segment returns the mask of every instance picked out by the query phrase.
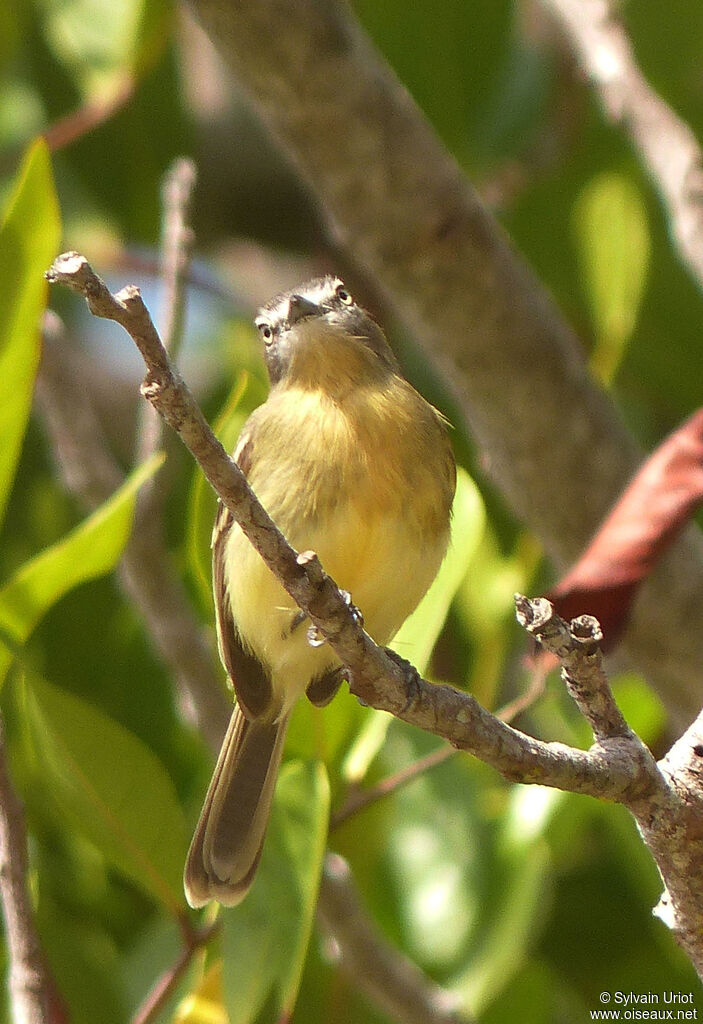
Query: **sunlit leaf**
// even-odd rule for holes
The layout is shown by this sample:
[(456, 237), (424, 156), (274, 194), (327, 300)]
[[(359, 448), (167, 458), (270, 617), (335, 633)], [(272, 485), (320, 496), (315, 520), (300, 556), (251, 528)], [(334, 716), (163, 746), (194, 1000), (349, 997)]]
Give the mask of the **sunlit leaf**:
[(224, 983), (226, 1004), (231, 1024), (247, 1024), (256, 1020), (265, 1005), (270, 1011), (272, 1021), (286, 1019), (294, 1005), (311, 932), (325, 847), (329, 809), (329, 788), (326, 773), (321, 765), (290, 762), (283, 767), (277, 786), (273, 813), (258, 874), (251, 892), (240, 906), (223, 914)]
[(542, 842), (536, 842), (528, 853), (515, 854), (513, 870), (508, 873), (501, 888), (500, 901), (493, 905), (494, 914), (490, 925), (482, 936), (480, 952), (472, 961), (466, 973), (451, 983), (452, 990), (460, 994), (466, 1009), (478, 1014), (509, 983), (512, 977), (526, 962), (531, 938), (539, 921), (539, 908), (545, 897), (545, 876), (549, 863), (548, 846)]
[(231, 1024), (224, 1004), (223, 983), (223, 961), (219, 959), (204, 972), (194, 990), (182, 1000), (173, 1018), (173, 1024)]
[(592, 356), (592, 366), (601, 378), (608, 383), (612, 379), (636, 324), (646, 281), (650, 254), (650, 237), (645, 206), (639, 191), (633, 182), (622, 174), (603, 173), (591, 181), (580, 196), (574, 211), (574, 221), (586, 290), (595, 327), (596, 347)]
[(646, 743), (652, 745), (662, 734), (668, 720), (667, 711), (660, 698), (647, 684), (643, 678), (634, 673), (625, 673), (612, 679), (612, 686), (615, 699), (631, 729)]
[(140, 71), (152, 64), (157, 54), (162, 51), (168, 36), (168, 19), (173, 5), (167, 0), (127, 0), (117, 5), (95, 0), (67, 0), (60, 4), (43, 0), (44, 31), (53, 54), (65, 67), (86, 96), (97, 93), (104, 95), (113, 89), (128, 71)]
[(466, 1007), (477, 1013), (510, 983), (512, 977), (526, 961), (531, 938), (539, 924), (539, 907), (544, 902), (546, 881), (550, 863), (549, 849), (545, 835), (554, 815), (567, 798), (558, 790), (536, 786), (515, 787), (510, 791), (495, 850), (492, 882), (498, 886), (499, 898), (491, 900), (484, 925), (478, 937), (478, 952), (463, 975), (451, 986), (462, 993)]
[(59, 248), (61, 232), (60, 217), (48, 151), (41, 139), (33, 145), (25, 157), (0, 228), (0, 438), (0, 522), (3, 517), (26, 427), (40, 351), (40, 317), (46, 302), (46, 282), (42, 276)]
[[(114, 495), (69, 534), (25, 563), (0, 590), (0, 636), (4, 632), (20, 644), (25, 642), (40, 619), (59, 598), (79, 584), (104, 574), (115, 566), (128, 539), (137, 491), (141, 485), (163, 463), (163, 454), (157, 454), (132, 473)], [(0, 682), (4, 678), (13, 657), (9, 648), (0, 644)]]
[(181, 880), (186, 847), (186, 824), (173, 785), (162, 764), (141, 740), (88, 703), (34, 676), (24, 682), (24, 717), (36, 763), (46, 777), (48, 799), (56, 800), (74, 828), (81, 830), (110, 862), (173, 913), (178, 913), (183, 905)]

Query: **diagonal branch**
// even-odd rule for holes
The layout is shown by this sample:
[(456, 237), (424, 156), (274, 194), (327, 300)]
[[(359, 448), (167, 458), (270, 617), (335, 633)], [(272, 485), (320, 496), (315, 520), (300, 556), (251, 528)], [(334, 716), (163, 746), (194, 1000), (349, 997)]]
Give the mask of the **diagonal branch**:
[(703, 153), (693, 133), (649, 84), (638, 65), (627, 33), (608, 0), (542, 0), (564, 30), (576, 52), (583, 67), (597, 88), (606, 112), (612, 120), (624, 125), (667, 209), (671, 229), (682, 256), (699, 285), (703, 288)]
[[(218, 673), (212, 669), (211, 645), (204, 643), (191, 609), (184, 605), (178, 580), (173, 576), (161, 535), (154, 535), (152, 519), (145, 520), (128, 545), (120, 567), (124, 587), (143, 617), (145, 625), (180, 686), (206, 735), (216, 746), (230, 711), (222, 695)], [(69, 487), (91, 507), (103, 501), (121, 482), (121, 471), (109, 453), (107, 443), (84, 388), (79, 387), (81, 373), (65, 344), (59, 319), (47, 313), (44, 354), (37, 394)], [(428, 1010), (422, 1024), (445, 1024), (446, 1014), (436, 1015), (449, 997), (376, 935), (379, 971), (366, 960), (363, 976), (354, 979), (373, 999), (383, 991), (383, 1004), (393, 1009), (397, 1004), (405, 1010), (409, 996), (399, 981), (390, 993), (387, 989), (388, 977), (412, 978), (411, 997), (417, 1005), (416, 1015)], [(338, 902), (324, 886), (319, 899), (319, 912), (335, 930), (335, 942), (347, 970), (352, 975), (358, 960), (359, 934), (376, 934), (359, 906), (351, 921), (348, 915), (341, 921)], [(187, 939), (181, 954), (155, 985), (133, 1019), (133, 1024), (154, 1020), (198, 949), (210, 936), (197, 933)], [(378, 980), (381, 963), (383, 967), (383, 980)]]
[(361, 903), (348, 866), (340, 856), (329, 853), (324, 863), (319, 916), (324, 929), (329, 933), (338, 950), (342, 969), (351, 975), (362, 991), (372, 1002), (400, 1024), (470, 1024), (469, 1018), (459, 1010), (456, 997), (426, 979), (413, 963), (391, 948), (371, 923)]

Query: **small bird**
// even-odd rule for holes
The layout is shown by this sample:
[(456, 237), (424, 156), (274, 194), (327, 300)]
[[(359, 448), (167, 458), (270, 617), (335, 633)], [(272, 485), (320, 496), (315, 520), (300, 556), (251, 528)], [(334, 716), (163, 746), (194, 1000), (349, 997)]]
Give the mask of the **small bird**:
[[(328, 574), (352, 597), (368, 632), (378, 644), (387, 644), (427, 591), (447, 551), (456, 472), (445, 420), (404, 378), (381, 328), (355, 300), (339, 278), (327, 276), (275, 297), (260, 310), (255, 322), (264, 346), (270, 385), (269, 397), (246, 421), (233, 456), (266, 510), (296, 550), (315, 550)], [(332, 700), (342, 682), (341, 663), (329, 645), (315, 641), (301, 612), (241, 530), (228, 509), (220, 503), (213, 532), (213, 587), (220, 655), (236, 695), (236, 703), (185, 865), (184, 884), (189, 905), (199, 907), (214, 899), (227, 906), (237, 905), (249, 891), (259, 862), (291, 710), (303, 695), (320, 707)]]

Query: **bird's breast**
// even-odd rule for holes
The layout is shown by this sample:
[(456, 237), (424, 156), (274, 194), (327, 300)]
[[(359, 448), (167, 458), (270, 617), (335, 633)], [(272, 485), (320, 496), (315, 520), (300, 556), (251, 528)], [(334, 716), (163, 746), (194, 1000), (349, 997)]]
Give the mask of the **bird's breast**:
[[(364, 616), (365, 629), (380, 643), (387, 643), (419, 602), (437, 572), (447, 546), (453, 481), (448, 461), (448, 442), (434, 411), (402, 380), (403, 392), (399, 397), (377, 388), (350, 395), (346, 402), (333, 401), (321, 392), (288, 389), (281, 400), (270, 400), (257, 413), (248, 478), (257, 496), (292, 545), (299, 551), (313, 549), (337, 584), (348, 591)], [(312, 648), (307, 641), (305, 624), (296, 626), (297, 607), (237, 527), (232, 529), (227, 550), (227, 579), (233, 615), (244, 641), (271, 670), (275, 685), (279, 677), (289, 699), (292, 675), (299, 679), (300, 694), (311, 678), (337, 662), (327, 646)]]

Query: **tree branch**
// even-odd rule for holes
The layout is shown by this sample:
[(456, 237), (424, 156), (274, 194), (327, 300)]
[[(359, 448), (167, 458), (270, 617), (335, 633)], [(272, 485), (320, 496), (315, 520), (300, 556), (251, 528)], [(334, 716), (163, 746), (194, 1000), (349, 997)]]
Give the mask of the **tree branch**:
[(327, 854), (321, 884), (320, 920), (338, 948), (341, 965), (372, 1003), (400, 1024), (470, 1024), (469, 1018), (458, 1010), (456, 998), (426, 978), (412, 962), (390, 947), (371, 924), (359, 898), (347, 863), (339, 855)]
[(659, 763), (663, 783), (653, 799), (636, 801), (629, 805), (638, 822), (642, 835), (657, 863), (666, 887), (657, 911), (687, 953), (701, 978), (703, 977), (703, 712)]
[[(403, 88), (372, 47), (345, 4), (298, 0), (294, 19), (280, 0), (233, 4), (225, 0), (189, 0), (216, 47), (248, 91), (261, 116), (308, 182), (345, 250), (385, 292), (400, 317), (448, 371), (488, 467), (517, 512), (539, 536), (559, 567), (574, 561), (638, 464), (640, 454), (609, 397), (597, 388), (587, 372), (580, 345), (539, 282), (520, 259)], [(684, 727), (698, 711), (703, 697), (703, 630), (703, 543), (695, 531), (688, 529), (641, 592), (624, 642), (636, 665), (657, 688), (676, 721)], [(559, 499), (544, 481), (559, 481)]]
[[(185, 318), (187, 282), (195, 236), (187, 223), (197, 175), (195, 165), (191, 160), (180, 158), (175, 161), (166, 173), (162, 187), (162, 209), (161, 276), (162, 290), (160, 324), (160, 333), (164, 347), (175, 360), (180, 346)], [(161, 446), (163, 421), (151, 405), (146, 404), (142, 406), (138, 432), (137, 461), (144, 461)], [(159, 488), (153, 479), (141, 489), (138, 503), (141, 514), (148, 515), (152, 510), (152, 497), (159, 494)]]
[(131, 1024), (151, 1024), (158, 1019), (166, 1004), (189, 967), (196, 953), (207, 945), (211, 939), (220, 929), (220, 922), (216, 921), (200, 931), (195, 931), (186, 937), (186, 942), (177, 959), (172, 965), (158, 980), (131, 1020)]
[(0, 896), (9, 956), (9, 990), (13, 1021), (17, 1024), (51, 1024), (59, 1018), (52, 1013), (52, 1004), (56, 997), (56, 990), (49, 973), (37, 933), (26, 880), (28, 868), (27, 841), (24, 814), (11, 782), (6, 762), (4, 727), (0, 719)]
[(530, 600), (517, 596), (518, 620), (548, 650), (558, 656), (567, 687), (592, 726), (598, 745), (608, 745), (613, 741), (626, 743), (631, 756), (640, 762), (642, 776), (650, 782), (639, 794), (633, 789), (622, 797), (622, 801), (636, 818), (643, 837), (659, 868), (666, 886), (658, 911), (690, 958), (703, 979), (703, 712), (660, 763), (656, 764), (648, 749), (628, 727), (616, 705), (601, 665), (600, 630), (597, 621), (588, 616), (580, 616), (568, 626), (554, 612), (552, 605), (544, 599)]
[(608, 116), (625, 127), (665, 205), (672, 233), (684, 260), (699, 286), (703, 288), (703, 154), (693, 133), (647, 82), (638, 65), (627, 33), (608, 0), (543, 0), (567, 36), (585, 70), (595, 85)]

